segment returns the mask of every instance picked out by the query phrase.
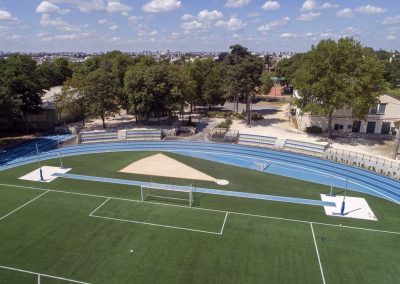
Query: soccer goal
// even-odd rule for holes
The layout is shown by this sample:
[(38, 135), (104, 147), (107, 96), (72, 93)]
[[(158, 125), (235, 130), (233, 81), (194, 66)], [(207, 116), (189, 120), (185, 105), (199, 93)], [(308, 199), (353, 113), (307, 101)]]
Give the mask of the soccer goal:
[(141, 186), (141, 201), (156, 200), (160, 199), (169, 201), (174, 202), (184, 203), (189, 205), (189, 207), (192, 207), (194, 200), (194, 191), (190, 188), (186, 189), (170, 187), (149, 187)]
[(262, 163), (257, 163), (257, 164), (259, 167), (260, 171), (265, 172), (265, 171), (269, 166), (270, 164), (266, 162)]

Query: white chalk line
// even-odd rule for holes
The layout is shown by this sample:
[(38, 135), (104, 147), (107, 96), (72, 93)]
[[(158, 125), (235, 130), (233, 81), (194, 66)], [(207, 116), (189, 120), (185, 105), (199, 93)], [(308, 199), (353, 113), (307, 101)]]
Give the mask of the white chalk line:
[(314, 232), (312, 223), (310, 221), (310, 225), (312, 234), (315, 247), (317, 255), (319, 265), (322, 278), (323, 284), (327, 283), (325, 281), (325, 279), (323, 269), (319, 253), (317, 244)]
[(14, 213), (22, 208), (36, 200), (47, 193), (48, 192), (50, 191), (48, 190), (38, 196), (25, 203), (17, 208), (8, 213), (0, 218), (0, 222), (1, 221)]
[[(228, 213), (229, 212), (223, 211), (226, 213), (225, 216), (221, 230), (218, 232), (194, 229), (183, 227), (173, 226), (169, 225), (165, 225), (147, 222), (139, 221), (124, 219), (110, 217), (104, 216), (94, 215), (94, 213), (107, 203), (111, 198), (107, 198), (104, 202), (99, 205), (96, 209), (89, 214), (89, 217), (92, 217), (105, 219), (118, 221), (125, 222), (140, 224), (145, 225), (161, 227), (172, 229), (183, 230), (202, 233), (213, 234), (218, 235), (222, 235), (226, 220)], [(189, 209), (191, 207), (182, 206), (178, 206), (181, 207), (187, 208)]]
[[(210, 211), (234, 214), (239, 215), (263, 218), (273, 219), (287, 221), (303, 223), (308, 223), (312, 222), (313, 224), (320, 225), (330, 226), (343, 228), (361, 230), (367, 230), (367, 231), (383, 233), (398, 234), (400, 235), (400, 232), (383, 230), (364, 228), (363, 227), (345, 226), (334, 224), (320, 222), (316, 222), (308, 220), (304, 220), (294, 219), (279, 217), (263, 215), (252, 214), (239, 212), (210, 209), (205, 208), (191, 207), (191, 209), (199, 210), (203, 210)], [(84, 196), (100, 198), (109, 198), (115, 200), (120, 200), (134, 202), (143, 202), (139, 200), (127, 199), (115, 197), (106, 196), (89, 194), (64, 191), (59, 190), (45, 189), (34, 187), (22, 186), (18, 185), (6, 184), (1, 184), (0, 182), (0, 186), (4, 186), (20, 188), (47, 191), (68, 194)], [(188, 208), (187, 206), (168, 204), (152, 202), (145, 201), (149, 203), (166, 206), (171, 206)]]
[(0, 265), (0, 268), (24, 273), (36, 275), (38, 276), (38, 283), (40, 283), (40, 279), (42, 276), (44, 277), (56, 279), (70, 282), (74, 283), (83, 284), (91, 284), (88, 282), (79, 281), (62, 277), (46, 274), (43, 273), (39, 273), (27, 270), (19, 269), (11, 267), (5, 266)]

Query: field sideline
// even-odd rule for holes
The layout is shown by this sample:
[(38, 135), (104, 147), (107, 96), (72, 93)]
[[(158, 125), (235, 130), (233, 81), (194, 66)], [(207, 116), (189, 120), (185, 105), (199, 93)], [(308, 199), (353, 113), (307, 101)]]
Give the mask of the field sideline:
[[(0, 172), (0, 283), (38, 283), (38, 278), (44, 283), (74, 283), (56, 277), (89, 283), (263, 283), (390, 283), (395, 283), (400, 272), (398, 267), (400, 238), (398, 214), (398, 206), (390, 202), (363, 194), (351, 192), (351, 196), (365, 197), (378, 218), (378, 222), (344, 219), (326, 216), (322, 209), (309, 206), (227, 197), (198, 195), (195, 208), (190, 209), (181, 205), (155, 202), (139, 202), (140, 190), (123, 186), (63, 179), (58, 179), (48, 184), (18, 180), (17, 178), (37, 167), (32, 164)], [(226, 177), (231, 184), (223, 189), (317, 199), (321, 193), (328, 193), (330, 189), (325, 186), (177, 155), (167, 154), (172, 157), (204, 172)], [(149, 152), (113, 153), (68, 157), (64, 159), (65, 164), (73, 169), (70, 173), (147, 181), (148, 177), (115, 172), (122, 166), (155, 153)], [(58, 160), (49, 160), (45, 165), (58, 165)], [(210, 182), (199, 182), (199, 186), (210, 187)], [(153, 178), (161, 182), (167, 182), (166, 178)], [(213, 232), (217, 234), (203, 233), (199, 231)], [(16, 271), (9, 268), (20, 269), (26, 271)]]

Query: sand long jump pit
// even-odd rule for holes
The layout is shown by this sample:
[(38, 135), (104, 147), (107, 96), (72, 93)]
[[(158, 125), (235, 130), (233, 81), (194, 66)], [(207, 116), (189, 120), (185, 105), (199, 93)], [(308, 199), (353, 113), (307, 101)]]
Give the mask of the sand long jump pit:
[(160, 153), (142, 159), (132, 163), (124, 168), (120, 170), (120, 172), (127, 173), (145, 175), (167, 177), (174, 178), (191, 179), (207, 181), (216, 182), (221, 181), (214, 177), (210, 176), (185, 164), (167, 156), (167, 155)]

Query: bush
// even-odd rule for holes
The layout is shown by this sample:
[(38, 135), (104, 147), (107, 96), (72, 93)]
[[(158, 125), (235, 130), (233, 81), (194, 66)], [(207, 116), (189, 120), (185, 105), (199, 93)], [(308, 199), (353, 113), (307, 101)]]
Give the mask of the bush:
[(232, 112), (221, 112), (215, 111), (211, 111), (207, 113), (207, 116), (210, 118), (214, 117), (219, 118), (226, 118), (231, 116), (232, 114)]
[(308, 127), (306, 128), (306, 132), (309, 133), (317, 134), (321, 134), (323, 131), (321, 127), (313, 125), (314, 126)]
[(252, 112), (251, 116), (251, 120), (255, 121), (260, 120), (262, 120), (264, 118), (262, 114), (257, 112)]
[(238, 119), (244, 120), (245, 118), (246, 117), (244, 113), (235, 113), (234, 116)]
[(216, 127), (218, 128), (224, 128), (228, 129), (232, 123), (232, 120), (230, 118), (226, 118), (228, 119), (225, 119), (225, 121), (221, 123)]

